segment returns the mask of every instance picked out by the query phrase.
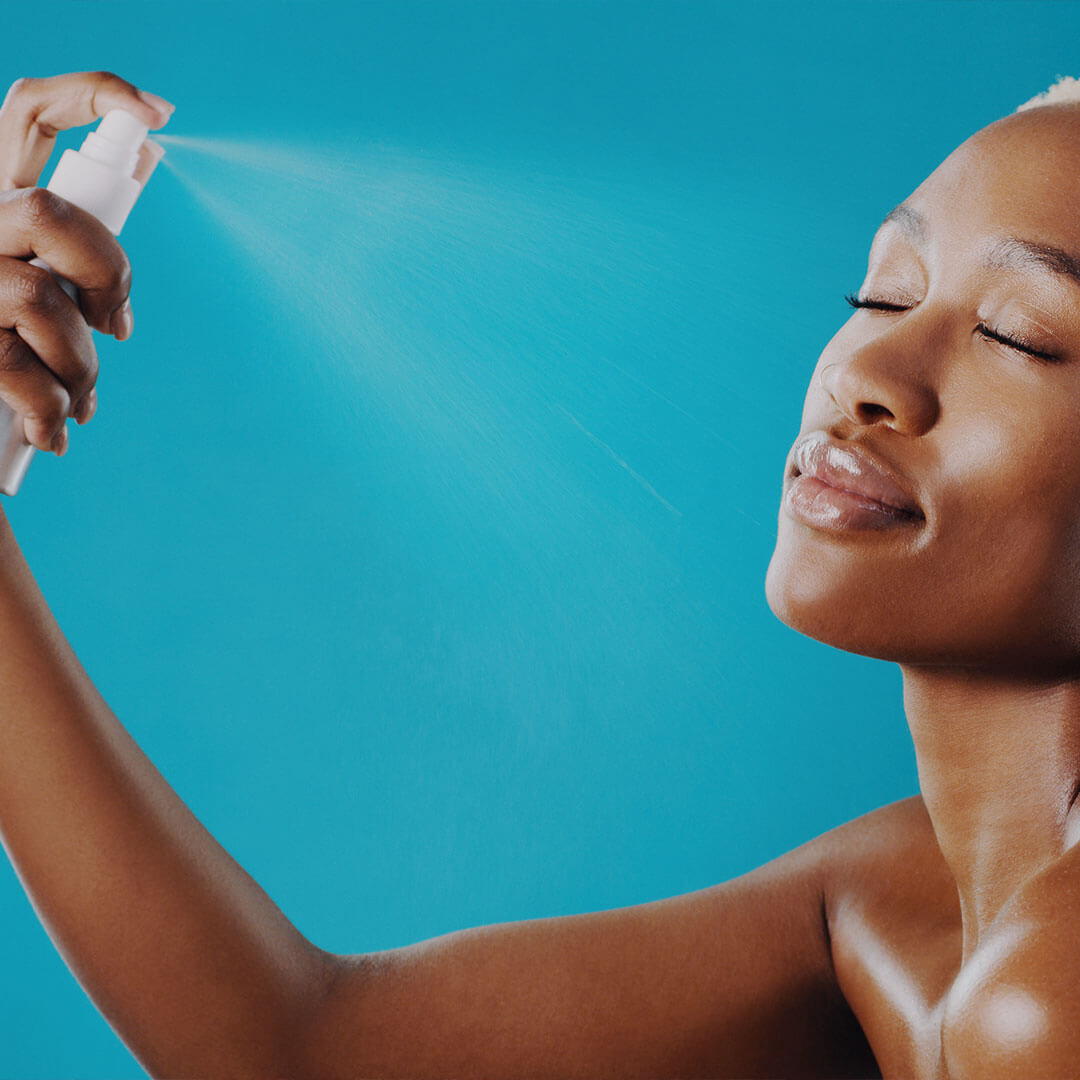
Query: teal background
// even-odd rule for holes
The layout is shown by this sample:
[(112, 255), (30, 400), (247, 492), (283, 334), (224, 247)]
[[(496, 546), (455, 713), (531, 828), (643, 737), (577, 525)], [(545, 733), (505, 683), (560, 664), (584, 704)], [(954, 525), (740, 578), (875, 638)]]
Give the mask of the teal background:
[[(1080, 67), (1080, 8), (1068, 3), (202, 3), (53, 3), (5, 7), (8, 77), (108, 68), (178, 104), (167, 132), (273, 146), (327, 165), (321, 175), (241, 168), (175, 145), (122, 235), (134, 267), (135, 335), (125, 344), (100, 337), (99, 411), (61, 460), (38, 454), (20, 494), (3, 505), (65, 633), (113, 709), (190, 807), (311, 940), (343, 953), (402, 945), (464, 926), (627, 905), (707, 886), (744, 872), (837, 824), (918, 790), (895, 666), (838, 652), (780, 625), (763, 600), (783, 469), (815, 358), (848, 314), (841, 295), (860, 284), (874, 227), (964, 137)], [(3, 1077), (141, 1077), (142, 1073), (65, 969), (6, 863), (1, 873)]]

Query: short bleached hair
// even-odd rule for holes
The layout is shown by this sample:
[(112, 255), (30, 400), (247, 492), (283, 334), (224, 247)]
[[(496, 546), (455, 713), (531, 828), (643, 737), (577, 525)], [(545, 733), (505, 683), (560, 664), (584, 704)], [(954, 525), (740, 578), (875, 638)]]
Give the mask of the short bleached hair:
[(1080, 79), (1070, 76), (1063, 76), (1059, 75), (1056, 82), (1045, 91), (1017, 107), (1016, 112), (1047, 105), (1052, 105), (1062, 103), (1080, 103)]

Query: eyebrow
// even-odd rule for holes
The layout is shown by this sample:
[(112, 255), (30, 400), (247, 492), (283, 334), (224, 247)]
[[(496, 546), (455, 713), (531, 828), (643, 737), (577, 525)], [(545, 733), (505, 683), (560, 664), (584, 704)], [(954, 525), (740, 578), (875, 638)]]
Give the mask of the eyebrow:
[[(1069, 279), (1076, 285), (1080, 287), (1080, 257), (1056, 246), (1012, 236), (1006, 236), (996, 241), (984, 255), (985, 266), (996, 269), (1011, 269), (1038, 268)], [(915, 209), (902, 202), (890, 211), (882, 221), (879, 229), (894, 221), (900, 229), (919, 244), (925, 243), (929, 231), (927, 219)]]

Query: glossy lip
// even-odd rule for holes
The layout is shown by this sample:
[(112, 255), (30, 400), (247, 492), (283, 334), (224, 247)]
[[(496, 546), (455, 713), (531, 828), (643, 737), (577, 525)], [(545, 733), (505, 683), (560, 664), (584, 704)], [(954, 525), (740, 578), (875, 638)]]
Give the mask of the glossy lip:
[(925, 515), (918, 504), (889, 466), (863, 448), (852, 443), (832, 438), (826, 432), (818, 430), (802, 435), (793, 446), (788, 475), (790, 480), (803, 474), (812, 476), (830, 487), (856, 494), (881, 505), (883, 509), (902, 512), (917, 520), (925, 520)]

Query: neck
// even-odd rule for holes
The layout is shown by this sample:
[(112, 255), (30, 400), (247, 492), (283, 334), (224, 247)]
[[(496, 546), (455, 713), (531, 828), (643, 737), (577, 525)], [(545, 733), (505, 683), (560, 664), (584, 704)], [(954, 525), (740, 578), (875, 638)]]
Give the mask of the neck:
[(1080, 837), (1080, 811), (1072, 812), (1080, 786), (1080, 677), (1042, 681), (1032, 678), (1006, 677), (967, 670), (902, 666), (905, 709), (914, 744), (921, 792), (942, 853), (957, 883), (963, 924), (963, 954), (966, 959), (1003, 908), (1037, 874), (1058, 860)]

